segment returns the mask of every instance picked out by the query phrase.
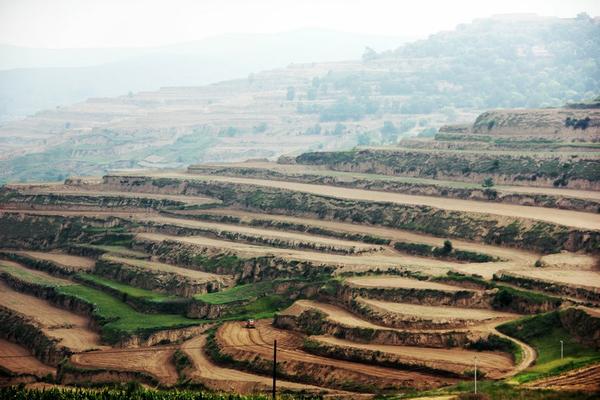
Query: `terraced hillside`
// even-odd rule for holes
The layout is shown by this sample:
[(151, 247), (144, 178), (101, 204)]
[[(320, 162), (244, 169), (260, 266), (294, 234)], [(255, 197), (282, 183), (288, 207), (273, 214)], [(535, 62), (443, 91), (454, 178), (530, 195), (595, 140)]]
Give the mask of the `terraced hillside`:
[[(281, 391), (351, 399), (404, 394), (452, 395), (469, 389), (476, 370), (485, 391), (510, 383), (525, 394), (542, 387), (555, 391), (580, 390), (592, 394), (600, 360), (600, 298), (598, 193), (594, 182), (580, 187), (494, 186), (400, 175), (387, 170), (369, 170), (360, 157), (372, 157), (369, 165), (376, 166), (379, 155), (401, 153), (376, 149), (363, 152), (310, 154), (296, 158), (296, 164), (256, 162), (191, 166), (188, 171), (119, 171), (100, 178), (71, 178), (62, 183), (6, 186), (0, 197), (0, 367), (6, 382), (53, 381), (62, 385), (135, 381), (153, 386), (201, 385), (209, 389), (248, 393), (269, 391), (274, 367)], [(479, 156), (470, 151), (450, 150), (437, 154), (468, 159)], [(342, 165), (317, 161), (344, 158)], [(594, 152), (584, 157), (595, 166)], [(272, 354), (277, 340), (277, 365)]]

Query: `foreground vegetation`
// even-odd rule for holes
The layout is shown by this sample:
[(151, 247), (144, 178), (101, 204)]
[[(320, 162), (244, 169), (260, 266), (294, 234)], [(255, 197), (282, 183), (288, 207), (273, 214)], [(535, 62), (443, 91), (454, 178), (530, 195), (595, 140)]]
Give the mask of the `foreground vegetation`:
[[(244, 395), (229, 393), (218, 393), (202, 391), (182, 390), (163, 391), (157, 390), (142, 389), (135, 385), (129, 385), (125, 388), (114, 388), (97, 390), (95, 389), (61, 389), (55, 388), (47, 390), (27, 389), (20, 387), (12, 387), (0, 389), (0, 400), (101, 400), (218, 400), (266, 400), (272, 397), (260, 394), (248, 395)], [(284, 395), (277, 396), (281, 399), (319, 399), (319, 396), (303, 395)]]

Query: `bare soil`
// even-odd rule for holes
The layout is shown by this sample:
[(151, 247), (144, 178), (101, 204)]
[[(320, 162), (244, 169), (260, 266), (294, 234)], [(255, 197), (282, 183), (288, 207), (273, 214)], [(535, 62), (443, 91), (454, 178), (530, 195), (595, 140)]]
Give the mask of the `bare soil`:
[(81, 270), (90, 270), (94, 267), (95, 263), (93, 259), (85, 257), (71, 255), (60, 252), (49, 252), (27, 251), (19, 251), (14, 253), (16, 253), (39, 260), (55, 262), (54, 263), (68, 267)]
[(51, 305), (47, 302), (38, 298), (18, 292), (7, 286), (4, 282), (0, 282), (0, 305), (4, 306), (15, 311), (30, 317), (42, 326), (44, 333), (51, 337), (60, 340), (60, 344), (68, 348), (73, 351), (83, 351), (92, 349), (105, 348), (100, 343), (100, 335), (88, 328), (90, 322), (88, 318)]
[(514, 319), (520, 317), (514, 314), (484, 309), (478, 309), (454, 307), (441, 307), (401, 303), (383, 301), (364, 298), (357, 298), (358, 301), (366, 305), (383, 312), (407, 316), (407, 317), (420, 318), (434, 320), (448, 320), (457, 319), (479, 321), (497, 321)]
[(136, 371), (150, 374), (159, 380), (163, 384), (171, 385), (176, 383), (178, 378), (177, 372), (172, 360), (174, 351), (173, 347), (165, 347), (157, 346), (155, 347), (146, 347), (131, 349), (111, 349), (75, 354), (71, 356), (70, 361), (77, 366), (91, 368), (96, 368), (119, 371)]
[(335, 187), (330, 186), (258, 179), (242, 178), (211, 175), (206, 176), (193, 174), (166, 172), (152, 172), (142, 174), (157, 177), (167, 177), (197, 180), (225, 182), (277, 188), (345, 199), (386, 202), (411, 205), (423, 205), (441, 209), (465, 212), (470, 212), (509, 217), (538, 220), (576, 228), (598, 230), (600, 229), (600, 215), (576, 211), (551, 209), (546, 208), (505, 204), (492, 204), (488, 202), (437, 197), (408, 195), (404, 194)]
[(447, 349), (405, 346), (388, 345), (359, 343), (337, 338), (330, 336), (320, 335), (322, 336), (311, 336), (310, 338), (319, 342), (336, 346), (349, 347), (371, 351), (388, 353), (400, 356), (408, 362), (421, 362), (428, 366), (450, 370), (454, 372), (460, 373), (467, 369), (472, 369), (476, 357), (478, 365), (487, 376), (492, 378), (510, 371), (513, 367), (513, 363), (511, 357), (504, 353), (485, 351), (474, 351), (457, 348)]
[(217, 332), (216, 337), (219, 344), (224, 347), (222, 351), (237, 359), (251, 360), (258, 355), (263, 358), (272, 360), (273, 348), (273, 340), (277, 340), (278, 348), (278, 362), (284, 364), (294, 362), (307, 367), (302, 371), (302, 375), (317, 373), (321, 370), (317, 367), (329, 367), (330, 374), (335, 379), (346, 380), (358, 377), (364, 383), (393, 381), (414, 387), (435, 387), (457, 381), (452, 379), (443, 378), (412, 371), (405, 371), (346, 361), (337, 360), (309, 354), (299, 349), (303, 342), (303, 336), (297, 333), (273, 328), (269, 320), (262, 320), (257, 323), (256, 329), (248, 329), (240, 322), (228, 322), (221, 326)]
[(44, 364), (32, 355), (30, 353), (27, 349), (21, 346), (3, 339), (0, 339), (0, 368), (3, 368), (15, 374), (30, 374), (38, 377), (42, 377), (50, 374), (54, 375), (56, 373), (56, 369)]
[(413, 279), (398, 276), (388, 275), (374, 275), (372, 276), (368, 276), (352, 277), (345, 279), (345, 283), (349, 284), (356, 287), (377, 288), (400, 288), (429, 289), (450, 292), (464, 291), (464, 288), (436, 282)]

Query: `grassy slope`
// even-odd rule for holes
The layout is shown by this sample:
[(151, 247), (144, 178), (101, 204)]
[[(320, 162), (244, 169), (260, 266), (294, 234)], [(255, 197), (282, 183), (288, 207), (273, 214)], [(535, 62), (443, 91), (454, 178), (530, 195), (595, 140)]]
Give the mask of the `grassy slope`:
[(155, 302), (164, 302), (175, 301), (183, 299), (177, 296), (168, 295), (130, 286), (119, 282), (101, 277), (96, 275), (84, 273), (77, 274), (77, 276), (80, 280), (112, 289), (131, 297), (149, 300)]
[[(522, 383), (554, 375), (595, 362), (600, 362), (600, 351), (580, 344), (574, 341), (569, 333), (561, 326), (557, 311), (544, 314), (528, 317), (499, 326), (498, 330), (506, 334), (517, 338), (531, 345), (536, 350), (538, 357), (534, 365), (512, 379), (516, 382)], [(564, 341), (564, 359), (560, 358), (560, 340)]]
[(63, 286), (66, 284), (64, 280), (56, 278), (56, 279), (50, 276), (44, 276), (31, 271), (31, 272), (24, 268), (18, 268), (8, 264), (9, 263), (3, 263), (0, 259), (0, 273), (5, 273), (25, 282), (30, 282), (34, 284), (45, 286)]
[(177, 315), (163, 314), (147, 314), (141, 313), (115, 298), (99, 290), (82, 285), (72, 285), (59, 288), (60, 293), (67, 294), (78, 298), (84, 301), (96, 305), (95, 314), (105, 320), (112, 321), (103, 325), (103, 329), (121, 331), (132, 333), (140, 330), (151, 329), (162, 329), (173, 327), (195, 325), (201, 322)]

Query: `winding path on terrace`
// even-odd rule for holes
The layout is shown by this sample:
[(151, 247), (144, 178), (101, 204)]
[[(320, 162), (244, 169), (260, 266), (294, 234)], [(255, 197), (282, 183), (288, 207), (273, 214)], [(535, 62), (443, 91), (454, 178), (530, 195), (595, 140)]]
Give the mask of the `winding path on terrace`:
[[(337, 306), (325, 303), (308, 300), (298, 300), (291, 306), (279, 314), (284, 315), (291, 315), (298, 316), (304, 311), (310, 309), (316, 309), (326, 314), (328, 319), (334, 322), (351, 327), (359, 327), (373, 329), (408, 331), (407, 329), (401, 329), (390, 328), (372, 323), (362, 319), (346, 310)], [(495, 328), (500, 322), (495, 321), (491, 322), (485, 322), (469, 328), (468, 331), (472, 332), (476, 331), (488, 333), (492, 333), (510, 340), (514, 342), (522, 348), (522, 358), (519, 364), (514, 367), (510, 372), (502, 375), (502, 377), (512, 376), (528, 368), (536, 360), (536, 352), (531, 346), (521, 341), (508, 336), (499, 332)], [(452, 331), (459, 331), (462, 329), (449, 329)], [(419, 329), (418, 332), (423, 332), (427, 330)], [(437, 333), (445, 330), (436, 330)]]
[(209, 175), (201, 175), (181, 173), (151, 173), (145, 174), (139, 174), (155, 177), (224, 182), (276, 188), (344, 199), (394, 203), (399, 204), (428, 206), (446, 210), (478, 213), (537, 220), (576, 228), (596, 230), (600, 229), (600, 214), (596, 214), (567, 210), (563, 210), (477, 201), (425, 196), (407, 195), (406, 194), (344, 188), (331, 186), (299, 183), (261, 179), (256, 179)]
[[(206, 343), (206, 335), (201, 335), (186, 341), (181, 345), (181, 349), (189, 357), (192, 362), (192, 370), (189, 374), (190, 378), (198, 380), (213, 390), (233, 391), (245, 393), (249, 393), (270, 388), (272, 384), (272, 378), (262, 376), (229, 368), (224, 368), (215, 364), (206, 356), (204, 348)], [(329, 390), (321, 387), (306, 384), (302, 384), (283, 380), (278, 380), (277, 385), (281, 387), (293, 390), (305, 390), (316, 391)]]
[(456, 373), (461, 373), (467, 369), (472, 369), (475, 358), (477, 358), (478, 364), (488, 377), (493, 378), (503, 376), (514, 368), (512, 360), (509, 355), (496, 352), (467, 350), (460, 348), (453, 348), (449, 349), (420, 347), (413, 346), (391, 345), (360, 343), (325, 335), (310, 336), (311, 339), (324, 344), (340, 347), (347, 347), (375, 352), (379, 352), (388, 353), (393, 355), (400, 356), (402, 360), (407, 362), (422, 363), (428, 366), (440, 368), (442, 366)]

